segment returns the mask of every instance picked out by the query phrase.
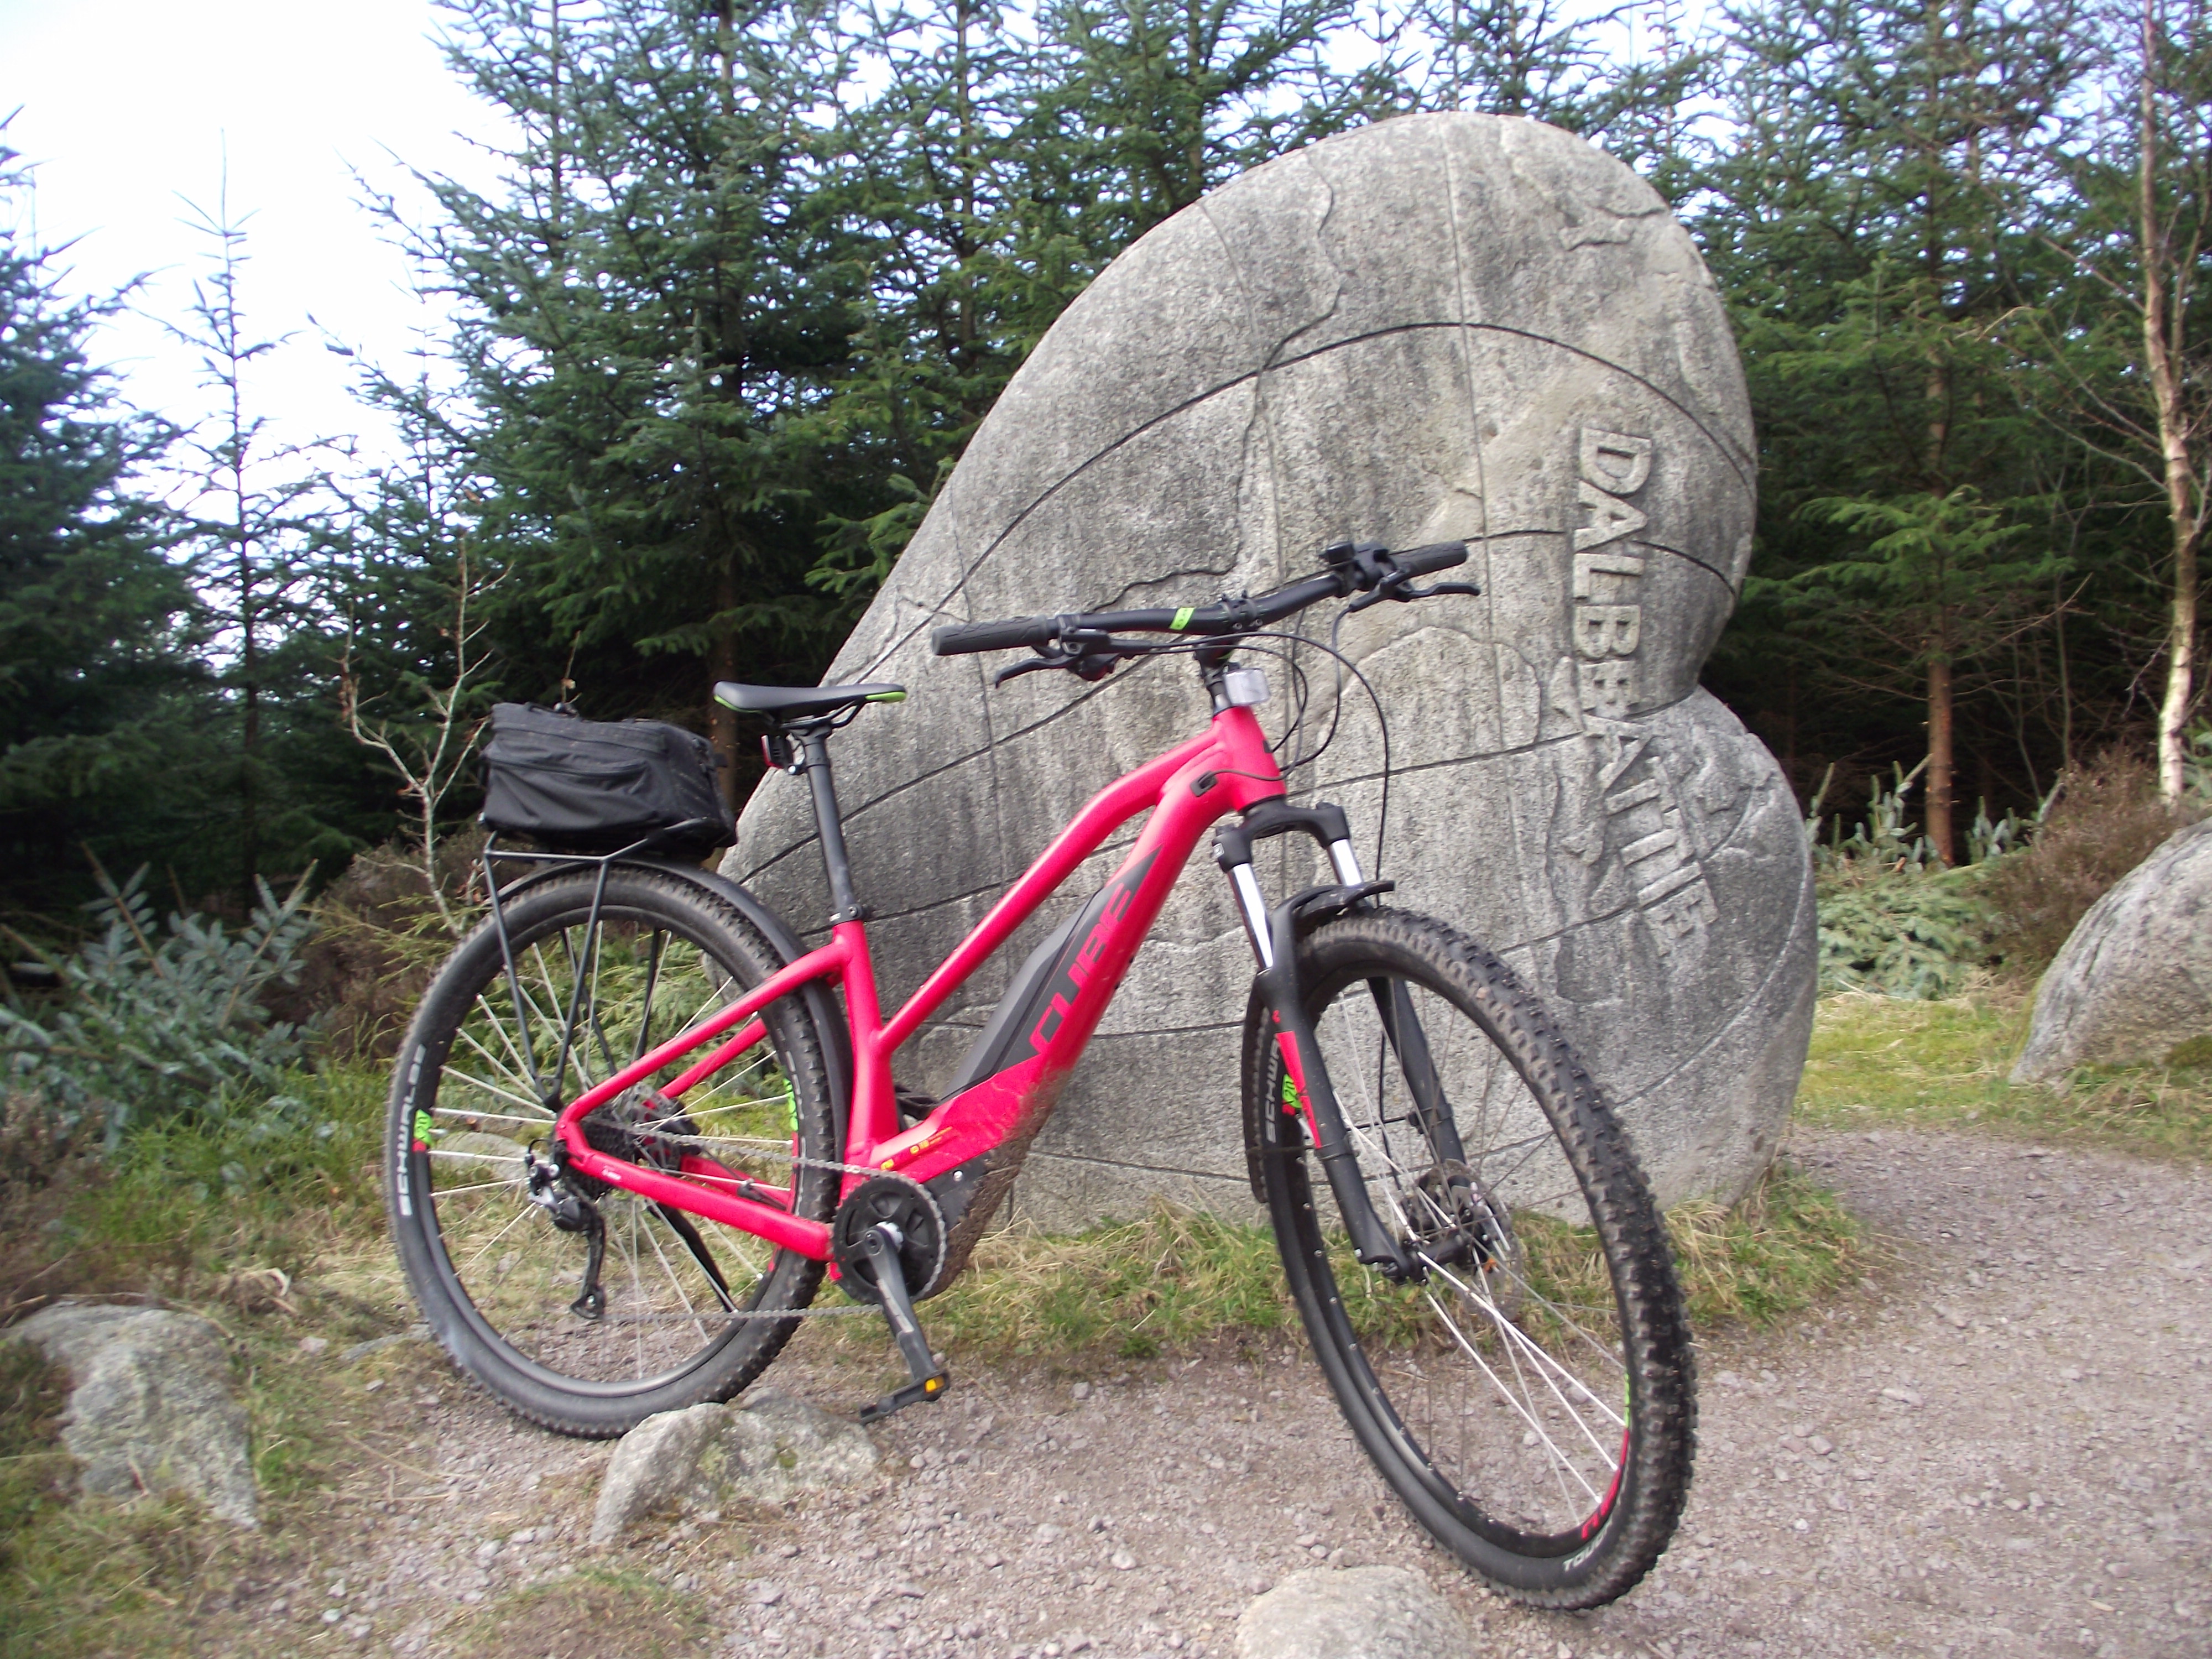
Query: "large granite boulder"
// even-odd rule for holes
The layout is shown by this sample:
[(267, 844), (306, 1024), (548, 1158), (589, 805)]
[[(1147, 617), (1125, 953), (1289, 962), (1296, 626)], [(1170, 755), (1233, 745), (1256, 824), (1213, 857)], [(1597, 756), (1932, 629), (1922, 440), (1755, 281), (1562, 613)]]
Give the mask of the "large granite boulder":
[(173, 1310), (65, 1302), (41, 1310), (5, 1334), (7, 1340), (29, 1342), (70, 1376), (71, 1388), (63, 1422), (63, 1446), (79, 1462), (79, 1487), (85, 1494), (127, 1500), (151, 1492), (176, 1492), (200, 1500), (218, 1518), (247, 1528), (258, 1526), (258, 1491), (251, 1464), (248, 1413), (238, 1397), (230, 1360), (220, 1328), (199, 1316)]
[[(911, 699), (868, 714), (834, 748), (861, 897), (872, 906), (886, 1009), (911, 990), (1096, 788), (1203, 725), (1207, 705), (1187, 663), (1159, 661), (1092, 687), (1053, 674), (988, 689), (1006, 656), (933, 659), (926, 636), (939, 623), (1124, 605), (1195, 604), (1310, 573), (1328, 541), (1469, 539), (1482, 596), (1371, 609), (1346, 622), (1340, 641), (1385, 699), (1393, 776), (1381, 873), (1401, 882), (1400, 903), (1450, 919), (1488, 943), (1543, 993), (1626, 1118), (1663, 1200), (1741, 1194), (1769, 1159), (1803, 1061), (1814, 994), (1814, 908), (1799, 814), (1773, 759), (1696, 680), (1739, 591), (1752, 540), (1754, 463), (1747, 399), (1722, 306), (1689, 237), (1632, 173), (1565, 132), (1524, 119), (1448, 113), (1393, 120), (1323, 143), (1248, 173), (1145, 236), (1071, 306), (1008, 387), (828, 677), (903, 681)], [(1249, 1207), (1237, 1108), (1237, 1030), (1253, 964), (1218, 876), (1201, 860), (1180, 888), (1029, 1160), (1017, 1202), (1050, 1226), (1139, 1209), (1151, 1194), (1230, 1212)], [(803, 785), (773, 775), (749, 803), (726, 868), (805, 928), (829, 912)], [(901, 1057), (902, 1082), (940, 1086), (1031, 944), (1084, 899), (1119, 855), (1110, 848)], [(1295, 787), (1352, 810), (1370, 858), (1382, 799), (1376, 725), (1355, 690), (1334, 743)], [(1267, 846), (1278, 892), (1313, 878), (1287, 837)], [(1310, 733), (1328, 724), (1332, 677), (1310, 650)], [(1289, 720), (1288, 674), (1274, 663), (1271, 730)]]
[(2179, 830), (2095, 903), (2076, 927), (2039, 982), (2027, 1041), (2011, 1075), (2014, 1083), (2048, 1082), (2084, 1064), (2159, 1063), (2180, 1044), (2212, 1034), (2212, 819)]

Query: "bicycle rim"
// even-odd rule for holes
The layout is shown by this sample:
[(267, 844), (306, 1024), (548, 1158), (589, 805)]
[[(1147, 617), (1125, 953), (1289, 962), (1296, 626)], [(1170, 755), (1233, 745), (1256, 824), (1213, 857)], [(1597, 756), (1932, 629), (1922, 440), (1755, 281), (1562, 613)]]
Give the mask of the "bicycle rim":
[[(1320, 944), (1303, 984), (1370, 1203), (1422, 1266), (1421, 1283), (1395, 1285), (1352, 1256), (1301, 1120), (1285, 1112), (1279, 1056), (1264, 1069), (1279, 1149), (1269, 1158), (1269, 1180), (1292, 1283), (1346, 1415), (1381, 1468), (1430, 1528), (1487, 1577), (1559, 1605), (1586, 1605), (1621, 1593), (1663, 1548), (1687, 1474), (1687, 1340), (1662, 1236), (1632, 1161), (1594, 1091), (1502, 966), (1442, 927), (1398, 927), (1413, 949), (1385, 951), (1354, 939)], [(1400, 1029), (1418, 1030), (1459, 1144), (1425, 1124)], [(1383, 933), (1413, 919), (1384, 914), (1373, 923)]]
[[(719, 1365), (731, 1346), (758, 1346), (769, 1322), (741, 1317), (805, 1305), (819, 1271), (753, 1237), (572, 1174), (565, 1187), (598, 1222), (604, 1244), (596, 1306), (586, 1296), (592, 1229), (566, 1229), (527, 1190), (527, 1157), (547, 1149), (558, 1108), (673, 1037), (696, 1028), (764, 974), (722, 937), (727, 919), (689, 914), (699, 907), (640, 902), (617, 878), (594, 921), (588, 880), (513, 907), (506, 951), (488, 934), (456, 955), (461, 981), (433, 987), (445, 1029), (427, 1035), (406, 1129), (438, 1277), (459, 1313), (506, 1365), (532, 1383), (568, 1395), (633, 1396)], [(767, 1011), (768, 1037), (672, 1100), (658, 1093), (697, 1053), (592, 1113), (585, 1130), (597, 1149), (725, 1193), (744, 1191), (810, 1213), (823, 1209), (832, 1177), (802, 1161), (825, 1156), (799, 1095), (810, 1030), (787, 1001)]]

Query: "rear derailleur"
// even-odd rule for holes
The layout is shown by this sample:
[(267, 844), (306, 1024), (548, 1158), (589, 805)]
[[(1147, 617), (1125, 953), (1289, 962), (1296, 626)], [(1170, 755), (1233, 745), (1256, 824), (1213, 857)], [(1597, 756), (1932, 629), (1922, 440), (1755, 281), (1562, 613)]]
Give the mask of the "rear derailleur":
[(540, 1153), (533, 1145), (526, 1154), (526, 1197), (545, 1211), (553, 1225), (559, 1231), (586, 1235), (586, 1257), (580, 1293), (570, 1305), (570, 1311), (586, 1320), (597, 1321), (604, 1315), (605, 1297), (599, 1282), (605, 1251), (605, 1227), (594, 1198), (579, 1188), (586, 1184), (603, 1193), (606, 1188), (567, 1169), (564, 1150), (556, 1141), (552, 1157)]

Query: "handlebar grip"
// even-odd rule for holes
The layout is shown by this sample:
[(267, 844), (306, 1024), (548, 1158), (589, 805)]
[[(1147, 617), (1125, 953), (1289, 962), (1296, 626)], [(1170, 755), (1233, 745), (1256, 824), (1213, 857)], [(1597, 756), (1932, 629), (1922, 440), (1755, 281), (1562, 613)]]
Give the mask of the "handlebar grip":
[(932, 631), (931, 644), (933, 653), (940, 657), (1042, 645), (1058, 637), (1060, 619), (1055, 616), (1005, 619), (977, 623), (948, 625)]
[(1464, 564), (1468, 556), (1467, 544), (1462, 541), (1449, 541), (1395, 553), (1391, 556), (1399, 569), (1409, 576), (1419, 576)]

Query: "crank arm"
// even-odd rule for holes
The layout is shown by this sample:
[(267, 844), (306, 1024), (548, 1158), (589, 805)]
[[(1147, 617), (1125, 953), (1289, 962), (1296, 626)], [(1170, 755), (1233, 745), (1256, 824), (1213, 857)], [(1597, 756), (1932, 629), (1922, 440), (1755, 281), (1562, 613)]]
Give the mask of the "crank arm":
[(604, 1221), (595, 1206), (587, 1206), (585, 1229), (587, 1244), (587, 1256), (581, 1290), (577, 1298), (570, 1304), (570, 1310), (584, 1319), (596, 1321), (603, 1316), (605, 1307), (605, 1295), (599, 1283), (605, 1252), (605, 1231)]
[(878, 1223), (863, 1236), (860, 1245), (866, 1258), (883, 1310), (910, 1373), (909, 1383), (865, 1408), (859, 1414), (862, 1423), (875, 1421), (915, 1402), (940, 1399), (949, 1384), (949, 1374), (936, 1364), (914, 1310), (897, 1244), (887, 1223)]

